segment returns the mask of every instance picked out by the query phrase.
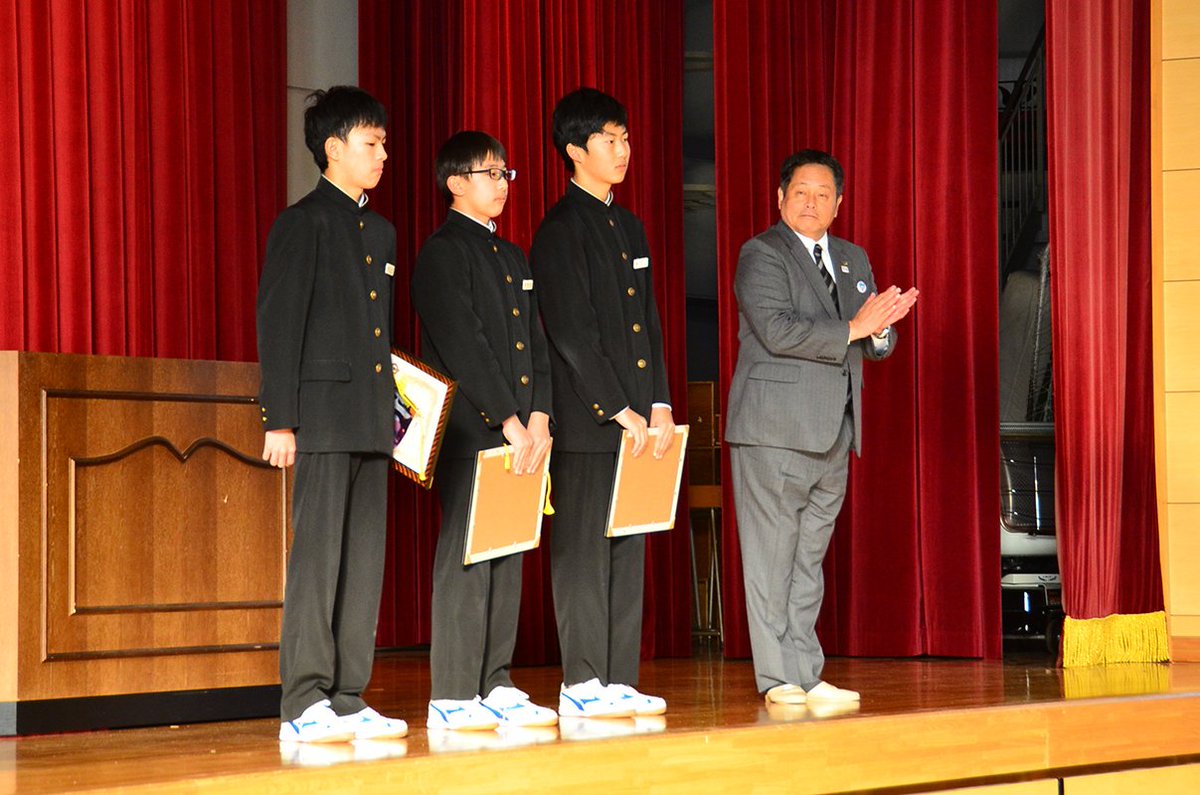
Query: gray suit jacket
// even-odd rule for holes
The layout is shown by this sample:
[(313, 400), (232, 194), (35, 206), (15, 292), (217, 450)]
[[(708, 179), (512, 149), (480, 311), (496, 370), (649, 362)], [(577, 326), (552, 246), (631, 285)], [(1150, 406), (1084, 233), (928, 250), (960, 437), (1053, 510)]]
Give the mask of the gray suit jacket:
[(728, 398), (725, 438), (728, 443), (769, 446), (819, 453), (829, 451), (837, 439), (849, 392), (854, 418), (854, 451), (860, 453), (862, 358), (883, 359), (895, 349), (896, 331), (891, 329), (886, 347), (877, 353), (871, 338), (848, 344), (849, 320), (876, 289), (866, 251), (850, 242), (829, 236), (829, 253), (836, 272), (840, 314), (835, 308), (821, 275), (796, 234), (783, 221), (743, 244), (734, 281), (739, 310), (739, 355)]

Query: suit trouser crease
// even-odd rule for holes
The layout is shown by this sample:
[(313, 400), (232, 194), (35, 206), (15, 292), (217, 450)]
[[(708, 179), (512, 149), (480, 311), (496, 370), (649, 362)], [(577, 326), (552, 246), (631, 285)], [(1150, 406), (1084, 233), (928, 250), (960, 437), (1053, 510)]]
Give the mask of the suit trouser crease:
[(296, 456), (293, 497), (293, 539), (288, 562), (280, 642), (281, 714), (286, 721), (297, 717), (310, 705), (328, 697), (337, 714), (350, 714), (365, 707), (362, 697), (372, 671), (385, 554), (388, 457), (380, 455), (341, 453), (301, 453)]
[(746, 593), (747, 616), (757, 686), (760, 692), (782, 683), (810, 685), (819, 680), (825, 659), (815, 629), (824, 593), (822, 565), (844, 497), (853, 424), (847, 413), (834, 446), (824, 454), (753, 445), (730, 445), (735, 491), (735, 503)]
[(637, 686), (640, 662), (645, 545), (644, 535), (609, 538), (604, 535), (616, 462), (615, 453), (585, 453), (555, 452), (551, 460), (556, 510), (550, 534), (552, 584), (563, 665), (563, 684), (571, 685), (597, 678), (604, 684), (625, 684)]
[(521, 594), (523, 554), (516, 554), (464, 566), (463, 562), (475, 463), (472, 459), (450, 459), (442, 462), (437, 472), (437, 488), (442, 511), (442, 522), (436, 547), (433, 576), (431, 657), (431, 699), (471, 699), (477, 695), (486, 696), (497, 686), (512, 686), (510, 671), (516, 639)]

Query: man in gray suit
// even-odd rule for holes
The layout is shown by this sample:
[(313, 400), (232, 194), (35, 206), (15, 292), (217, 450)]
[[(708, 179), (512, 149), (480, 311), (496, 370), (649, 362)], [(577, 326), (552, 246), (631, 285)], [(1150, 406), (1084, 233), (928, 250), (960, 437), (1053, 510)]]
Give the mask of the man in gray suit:
[(890, 356), (897, 342), (893, 324), (907, 315), (918, 295), (915, 288), (903, 293), (895, 285), (877, 294), (870, 265), (864, 249), (826, 233), (842, 202), (844, 171), (831, 154), (805, 149), (789, 157), (782, 166), (778, 197), (781, 221), (742, 246), (735, 281), (740, 321), (738, 359), (729, 394), (726, 439), (731, 451), (736, 512), (743, 563), (748, 619), (757, 686), (770, 703), (799, 704), (811, 700), (856, 702), (860, 694), (820, 680), (824, 657), (814, 630), (823, 595), (822, 564), (845, 493), (850, 449), (860, 454), (862, 361)]

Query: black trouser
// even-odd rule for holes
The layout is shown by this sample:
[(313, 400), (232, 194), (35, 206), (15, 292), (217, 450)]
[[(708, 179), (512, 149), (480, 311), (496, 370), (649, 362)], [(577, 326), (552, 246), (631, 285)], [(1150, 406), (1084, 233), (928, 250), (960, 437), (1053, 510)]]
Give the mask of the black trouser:
[(329, 697), (337, 714), (351, 714), (366, 706), (361, 697), (369, 680), (374, 659), (375, 639), (385, 557), (387, 493), (389, 458), (379, 454), (301, 453), (296, 456), (293, 498), (293, 540), (288, 562), (280, 646), (280, 667), (282, 686), (281, 717), (293, 721), (310, 705)]
[(487, 696), (495, 686), (512, 686), (510, 670), (518, 623), (522, 578), (523, 554), (516, 554), (468, 565), (463, 564), (466, 532), (475, 465), (474, 459), (451, 459), (440, 462), (436, 477), (436, 486), (442, 510), (442, 521), (436, 549), (433, 573), (432, 634), (430, 653), (431, 699), (470, 699), (478, 695)]
[(616, 460), (615, 453), (578, 453), (553, 452), (551, 466), (555, 512), (550, 534), (552, 582), (563, 667), (563, 682), (569, 686), (598, 677), (602, 684), (637, 684), (640, 660), (645, 541), (643, 535), (607, 539), (605, 532)]

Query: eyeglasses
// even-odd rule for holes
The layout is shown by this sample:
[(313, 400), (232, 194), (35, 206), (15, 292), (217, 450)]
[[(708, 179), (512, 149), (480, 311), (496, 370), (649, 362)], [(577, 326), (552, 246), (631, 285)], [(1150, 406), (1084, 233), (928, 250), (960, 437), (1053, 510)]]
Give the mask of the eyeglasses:
[(494, 181), (499, 181), (502, 179), (511, 182), (515, 180), (518, 172), (514, 169), (489, 168), (487, 169), (480, 169), (463, 172), (463, 175), (477, 174), (478, 173), (486, 174)]

